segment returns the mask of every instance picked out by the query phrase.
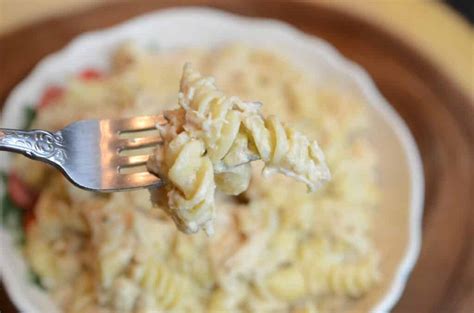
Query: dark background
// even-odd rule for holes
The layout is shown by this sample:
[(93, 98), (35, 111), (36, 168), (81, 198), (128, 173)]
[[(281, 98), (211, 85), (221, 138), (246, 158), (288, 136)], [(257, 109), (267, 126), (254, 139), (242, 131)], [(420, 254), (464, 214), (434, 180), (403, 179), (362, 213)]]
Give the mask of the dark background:
[(451, 6), (453, 8), (460, 13), (469, 21), (471, 25), (474, 23), (474, 1), (470, 0), (446, 0), (445, 2)]

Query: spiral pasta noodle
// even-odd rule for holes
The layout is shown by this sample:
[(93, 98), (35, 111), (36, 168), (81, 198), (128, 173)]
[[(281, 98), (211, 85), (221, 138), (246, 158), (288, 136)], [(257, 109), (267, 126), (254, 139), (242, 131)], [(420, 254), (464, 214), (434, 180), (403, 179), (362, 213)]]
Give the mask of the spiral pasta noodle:
[(329, 287), (334, 294), (349, 296), (355, 298), (362, 296), (370, 290), (380, 279), (380, 275), (378, 271), (377, 260), (376, 258), (372, 256), (360, 264), (352, 264), (336, 265), (330, 268), (328, 274), (328, 283)]
[(308, 293), (313, 295), (330, 294), (355, 298), (362, 296), (378, 283), (380, 279), (378, 259), (378, 254), (374, 252), (370, 252), (366, 257), (356, 263), (346, 260), (342, 260), (338, 251), (338, 242), (331, 243), (326, 239), (316, 238), (307, 242), (301, 246), (298, 259), (299, 267), (305, 278)]
[(199, 227), (203, 227), (208, 233), (212, 233), (212, 225), (210, 225), (214, 214), (214, 202), (213, 200), (215, 187), (212, 164), (207, 156), (204, 156), (204, 148), (201, 141), (191, 138), (187, 133), (182, 132), (173, 139), (164, 147), (163, 154), (157, 155), (160, 160), (160, 166), (157, 171), (166, 171), (166, 176), (167, 202), (164, 206), (165, 210), (172, 216), (179, 229), (187, 233), (192, 233), (198, 231)]
[(300, 299), (306, 295), (306, 288), (304, 278), (301, 272), (295, 266), (291, 266), (286, 268), (280, 269), (271, 274), (267, 279), (266, 284), (273, 295), (275, 295), (278, 299), (283, 300), (287, 302), (291, 302)]
[(290, 127), (283, 125), (276, 116), (270, 116), (267, 120), (258, 115), (251, 115), (244, 118), (243, 122), (247, 130), (249, 131), (258, 153), (261, 159), (265, 162), (266, 166), (264, 173), (270, 173), (275, 171), (280, 172), (288, 176), (305, 183), (310, 191), (314, 191), (318, 189), (323, 182), (330, 179), (330, 174), (327, 166), (324, 161), (324, 156), (316, 141), (310, 142), (307, 137)]
[(310, 191), (314, 191), (330, 178), (330, 172), (325, 162), (323, 154), (316, 141), (311, 141), (301, 133), (285, 125), (275, 115), (265, 118), (261, 115), (259, 103), (246, 103), (235, 97), (228, 97), (216, 87), (213, 78), (201, 76), (189, 63), (184, 66), (183, 74), (180, 85), (179, 102), (180, 108), (164, 113), (168, 123), (163, 126), (158, 126), (164, 141), (163, 146), (158, 147), (149, 165), (151, 171), (158, 174), (167, 183), (164, 208), (174, 219), (180, 230), (191, 234), (202, 228), (209, 234), (213, 233), (214, 200), (213, 196), (215, 187), (227, 194), (236, 195), (247, 190), (251, 176), (250, 161), (261, 159), (265, 164), (264, 174), (279, 172), (305, 183)]
[(178, 310), (183, 308), (182, 303), (187, 291), (190, 289), (187, 281), (176, 273), (167, 268), (163, 264), (154, 262), (147, 262), (140, 274), (141, 278), (140, 284), (143, 289), (153, 295), (152, 298), (156, 302), (155, 307), (159, 307), (167, 311), (170, 310)]

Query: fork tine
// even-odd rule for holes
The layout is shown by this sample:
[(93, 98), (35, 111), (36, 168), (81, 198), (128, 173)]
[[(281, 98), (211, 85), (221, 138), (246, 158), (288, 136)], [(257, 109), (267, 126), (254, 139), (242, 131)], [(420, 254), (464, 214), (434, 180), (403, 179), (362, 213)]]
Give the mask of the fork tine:
[(115, 158), (116, 159), (111, 162), (113, 162), (113, 166), (127, 167), (136, 166), (144, 164), (148, 161), (149, 157), (149, 155), (135, 155), (133, 156), (119, 156)]
[(139, 131), (150, 130), (155, 129), (157, 123), (162, 124), (167, 122), (162, 115), (156, 115), (154, 116), (145, 116), (129, 118), (114, 120), (110, 120), (110, 125), (111, 129), (115, 132), (124, 133), (122, 132)]
[(147, 172), (139, 172), (137, 173), (121, 174), (116, 176), (114, 183), (118, 186), (127, 186), (127, 188), (148, 187), (153, 185), (159, 187), (163, 182), (156, 176)]
[(150, 136), (148, 137), (134, 138), (117, 140), (116, 144), (116, 148), (120, 150), (120, 151), (130, 149), (135, 149), (144, 148), (148, 147), (155, 146), (162, 142), (162, 140), (160, 136)]
[[(82, 188), (96, 191), (107, 192), (162, 185), (160, 178), (150, 173), (141, 165), (146, 165), (149, 158), (148, 152), (135, 150), (133, 155), (121, 155), (120, 150), (147, 148), (160, 144), (161, 139), (155, 126), (167, 122), (162, 115), (124, 119), (82, 120), (71, 124), (57, 133), (51, 134), (55, 139), (60, 138), (64, 148), (63, 163), (53, 163), (59, 167), (69, 179)], [(140, 131), (153, 129), (157, 131), (142, 134)], [(129, 132), (132, 134), (121, 136), (122, 132)]]

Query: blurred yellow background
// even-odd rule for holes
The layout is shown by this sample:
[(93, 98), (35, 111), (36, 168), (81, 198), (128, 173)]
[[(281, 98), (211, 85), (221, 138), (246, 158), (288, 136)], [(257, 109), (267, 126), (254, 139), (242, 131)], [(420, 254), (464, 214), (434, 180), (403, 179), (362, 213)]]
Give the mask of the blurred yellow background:
[[(368, 0), (358, 1), (340, 0), (334, 1), (327, 0), (319, 2), (345, 10), (364, 17), (386, 28), (420, 50), (461, 86), (474, 99), (474, 32), (469, 23), (443, 2), (431, 0)], [(49, 17), (85, 9), (108, 2), (112, 2), (114, 0), (0, 0), (0, 35), (30, 23)]]

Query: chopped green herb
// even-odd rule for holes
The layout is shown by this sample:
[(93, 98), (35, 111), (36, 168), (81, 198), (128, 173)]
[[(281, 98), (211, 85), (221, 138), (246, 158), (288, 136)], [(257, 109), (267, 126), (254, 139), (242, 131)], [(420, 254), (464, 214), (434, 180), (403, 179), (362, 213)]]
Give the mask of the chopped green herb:
[(44, 285), (42, 284), (40, 276), (35, 272), (31, 269), (29, 271), (29, 278), (31, 282), (41, 289), (45, 290), (46, 289)]
[(25, 122), (24, 129), (29, 129), (31, 126), (36, 116), (36, 108), (32, 107), (26, 107), (25, 110)]

